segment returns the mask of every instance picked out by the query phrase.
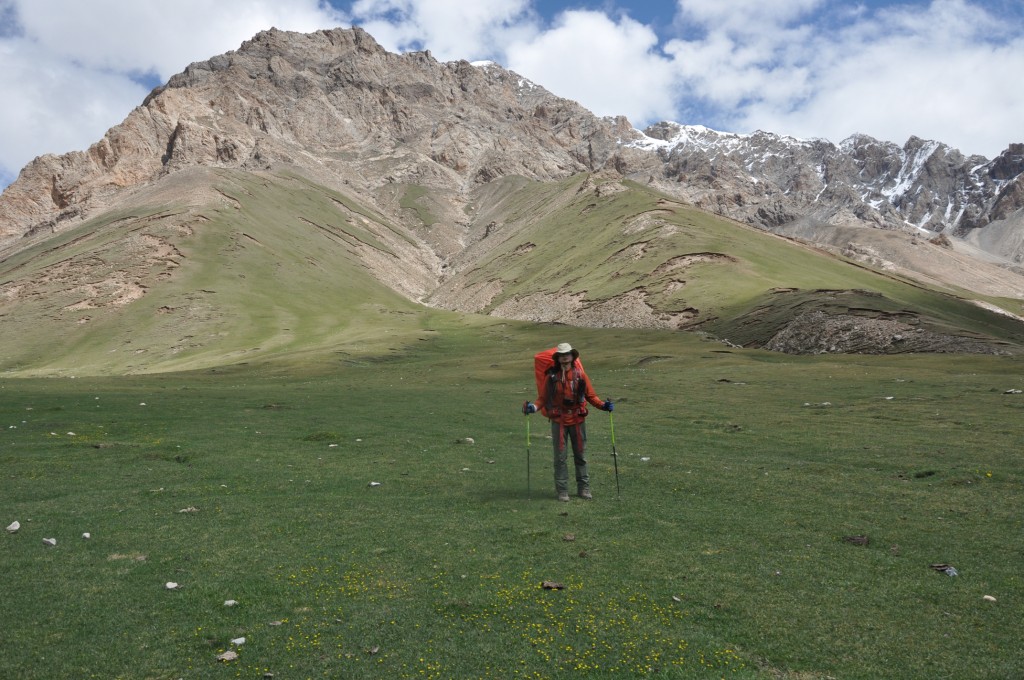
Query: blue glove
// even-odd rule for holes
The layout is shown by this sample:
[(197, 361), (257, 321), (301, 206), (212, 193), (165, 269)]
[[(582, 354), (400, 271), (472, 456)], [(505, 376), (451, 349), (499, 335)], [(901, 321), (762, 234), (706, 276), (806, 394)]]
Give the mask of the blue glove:
[(523, 405), (522, 410), (524, 415), (529, 415), (537, 411), (537, 407), (532, 403), (526, 401)]
[(610, 412), (614, 411), (614, 405), (611, 400), (607, 400), (601, 407), (602, 410)]

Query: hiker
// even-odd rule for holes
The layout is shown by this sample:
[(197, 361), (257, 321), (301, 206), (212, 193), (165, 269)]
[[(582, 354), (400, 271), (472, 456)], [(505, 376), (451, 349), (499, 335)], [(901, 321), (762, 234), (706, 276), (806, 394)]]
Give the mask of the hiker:
[[(554, 477), (558, 501), (569, 502), (569, 482), (567, 464), (567, 438), (571, 443), (574, 461), (578, 495), (583, 499), (592, 500), (585, 454), (587, 402), (595, 407), (610, 412), (615, 408), (611, 400), (603, 401), (596, 394), (579, 360), (579, 352), (568, 343), (560, 343), (550, 354), (552, 364), (537, 378), (538, 392), (536, 403), (524, 402), (522, 410), (525, 416), (539, 411), (551, 421), (554, 456)], [(541, 353), (535, 360), (547, 359), (546, 353)]]

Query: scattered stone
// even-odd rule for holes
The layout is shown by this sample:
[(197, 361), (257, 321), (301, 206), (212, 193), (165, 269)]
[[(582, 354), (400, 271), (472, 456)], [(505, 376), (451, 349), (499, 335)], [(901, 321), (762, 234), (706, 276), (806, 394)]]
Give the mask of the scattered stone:
[(558, 582), (550, 581), (543, 581), (541, 585), (542, 589), (553, 590), (560, 590), (565, 588), (564, 584)]
[(91, 533), (87, 532), (82, 533), (82, 537), (84, 540), (88, 540), (91, 539)]
[(238, 646), (244, 645), (246, 641), (246, 637), (240, 637), (231, 640), (231, 644)]
[(943, 563), (938, 563), (929, 565), (931, 569), (935, 570), (939, 572), (944, 573), (951, 577), (959, 575), (955, 567), (951, 565)]
[(381, 485), (381, 483), (380, 482), (372, 481), (367, 485), (370, 487), (376, 487)]
[(7, 532), (12, 533), (17, 533), (21, 527), (20, 522), (15, 521), (6, 527)]
[(175, 590), (180, 589), (181, 585), (175, 582), (167, 582), (165, 585), (165, 589), (170, 590)]
[(468, 444), (470, 445), (475, 444), (475, 440), (470, 437), (456, 439), (455, 443), (460, 444)]
[(985, 601), (991, 602), (995, 602), (997, 601), (995, 597), (990, 595), (984, 595), (982, 599)]
[(648, 462), (650, 461), (650, 457), (642, 457), (639, 459), (643, 462)]
[(283, 625), (283, 621), (275, 621), (269, 622), (268, 626), (269, 625), (272, 626), (279, 626)]
[(1009, 389), (1004, 392), (1004, 394), (1022, 394), (1022, 390), (1018, 389)]
[(852, 535), (850, 536), (844, 536), (842, 540), (845, 542), (855, 545), (867, 546), (869, 543), (869, 537), (866, 535)]
[(226, 662), (235, 660), (239, 658), (238, 653), (232, 650), (229, 650), (217, 656), (217, 660)]
[(228, 607), (232, 607), (238, 605), (238, 601), (231, 599), (224, 601), (224, 606)]
[(568, 542), (573, 542), (577, 539), (575, 535), (571, 533), (568, 533), (563, 536), (563, 541)]
[(682, 602), (682, 598), (676, 595), (672, 595), (672, 600), (678, 603)]
[(179, 510), (178, 513), (194, 513), (199, 512), (199, 509), (193, 506), (190, 506)]
[(375, 655), (380, 651), (380, 647), (378, 646), (372, 646), (367, 652), (371, 655)]
[(55, 547), (57, 544), (57, 540), (54, 538), (43, 538), (42, 540), (43, 544), (49, 547)]
[(817, 403), (813, 404), (808, 402), (804, 402), (803, 406), (809, 408), (828, 408), (832, 406), (832, 402), (825, 402)]

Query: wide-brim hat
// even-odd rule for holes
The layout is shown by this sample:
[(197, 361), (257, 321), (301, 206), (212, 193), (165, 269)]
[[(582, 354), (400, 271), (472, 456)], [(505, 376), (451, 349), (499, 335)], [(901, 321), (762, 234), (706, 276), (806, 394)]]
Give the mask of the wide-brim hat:
[(574, 360), (579, 359), (579, 352), (575, 349), (568, 343), (561, 343), (557, 345), (554, 355), (565, 354), (571, 354)]

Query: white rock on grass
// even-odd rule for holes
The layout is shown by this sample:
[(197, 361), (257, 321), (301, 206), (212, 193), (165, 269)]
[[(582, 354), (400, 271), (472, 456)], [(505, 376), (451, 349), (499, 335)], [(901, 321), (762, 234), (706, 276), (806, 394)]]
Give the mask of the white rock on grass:
[(246, 637), (241, 637), (230, 640), (232, 645), (239, 646), (244, 645), (246, 641)]
[(19, 521), (15, 521), (6, 527), (7, 532), (11, 533), (15, 533), (19, 531), (21, 526)]
[(49, 547), (55, 547), (57, 544), (57, 540), (54, 538), (43, 538), (42, 540), (44, 545), (48, 546)]
[(167, 582), (165, 585), (165, 589), (170, 590), (175, 590), (180, 589), (181, 585), (175, 582)]
[(224, 601), (224, 606), (228, 607), (232, 607), (238, 605), (238, 601), (231, 599)]
[(82, 533), (82, 537), (84, 540), (88, 540), (91, 539), (91, 533), (87, 532)]
[(982, 599), (989, 602), (995, 602), (997, 601), (995, 597), (990, 595), (984, 595)]
[(229, 650), (221, 654), (216, 657), (218, 661), (232, 661), (238, 659), (239, 657), (238, 653), (232, 650)]

